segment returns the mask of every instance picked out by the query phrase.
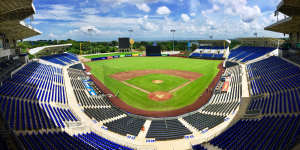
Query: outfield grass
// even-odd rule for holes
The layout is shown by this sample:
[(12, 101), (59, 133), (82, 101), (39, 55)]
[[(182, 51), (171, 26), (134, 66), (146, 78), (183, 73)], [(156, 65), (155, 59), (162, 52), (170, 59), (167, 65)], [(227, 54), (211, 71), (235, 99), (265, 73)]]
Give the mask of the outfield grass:
[(104, 54), (99, 54), (95, 55), (85, 56), (84, 57), (89, 59), (94, 58), (104, 57), (113, 56), (119, 55), (134, 54), (143, 54), (143, 52), (124, 52), (122, 53), (118, 53)]
[[(138, 77), (125, 81), (127, 82), (141, 88), (146, 90), (150, 92), (161, 91), (166, 91), (166, 92), (176, 88), (177, 87), (189, 81), (190, 80), (185, 79), (180, 77), (163, 74), (149, 74), (147, 75)], [(163, 80), (163, 83), (157, 84), (151, 82), (154, 80)]]
[[(192, 59), (172, 57), (129, 57), (127, 58), (114, 59), (108, 60), (90, 62), (86, 64), (92, 68), (91, 72), (101, 81), (113, 92), (115, 93), (119, 90), (119, 96), (123, 101), (132, 106), (138, 108), (146, 110), (164, 111), (169, 110), (173, 110), (181, 108), (191, 104), (195, 102), (199, 96), (203, 93), (213, 80), (219, 71), (217, 67), (222, 61), (216, 60), (208, 60)], [(137, 70), (148, 70), (151, 69), (156, 69), (177, 70), (188, 71), (200, 73), (204, 75), (188, 85), (173, 93), (173, 97), (167, 101), (157, 102), (149, 99), (147, 94), (127, 86), (119, 81), (110, 77), (110, 75), (120, 72), (130, 71)]]

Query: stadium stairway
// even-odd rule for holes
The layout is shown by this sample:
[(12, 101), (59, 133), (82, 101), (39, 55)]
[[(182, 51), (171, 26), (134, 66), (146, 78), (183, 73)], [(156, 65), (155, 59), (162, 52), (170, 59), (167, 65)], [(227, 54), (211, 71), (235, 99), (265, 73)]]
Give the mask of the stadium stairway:
[(139, 139), (144, 140), (146, 137), (146, 135), (150, 127), (151, 121), (152, 120), (146, 120), (143, 126), (144, 127), (144, 131), (141, 131), (138, 135), (137, 137), (136, 135), (136, 139)]

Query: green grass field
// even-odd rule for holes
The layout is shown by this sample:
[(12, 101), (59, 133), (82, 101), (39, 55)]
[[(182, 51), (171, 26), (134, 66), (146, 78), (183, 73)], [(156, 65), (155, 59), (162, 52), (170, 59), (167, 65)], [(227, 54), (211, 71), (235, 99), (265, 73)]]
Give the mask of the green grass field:
[[(168, 75), (162, 74), (149, 74), (147, 75), (138, 77), (125, 81), (127, 82), (141, 88), (146, 90), (150, 92), (161, 91), (166, 91), (166, 92), (176, 88), (177, 87), (189, 81), (189, 80), (180, 77)], [(151, 82), (154, 80), (163, 80), (163, 83), (157, 84)]]
[[(219, 70), (217, 66), (222, 62), (218, 60), (208, 60), (192, 59), (172, 57), (130, 57), (126, 58), (114, 59), (102, 61), (96, 61), (87, 63), (87, 65), (91, 67), (91, 73), (93, 74), (109, 88), (112, 92), (116, 93), (119, 91), (119, 96), (123, 101), (132, 106), (140, 109), (156, 111), (162, 111), (173, 110), (181, 108), (191, 104), (195, 102), (199, 96), (203, 93), (212, 81), (217, 74)], [(148, 70), (152, 69), (179, 70), (201, 73), (203, 76), (194, 81), (188, 85), (173, 93), (172, 92), (173, 96), (170, 100), (159, 102), (149, 99), (147, 94), (140, 91), (134, 88), (128, 86), (115, 79), (111, 78), (110, 75), (121, 72), (137, 70)], [(185, 79), (177, 82), (179, 77), (167, 75), (152, 75), (150, 74), (143, 77), (138, 77), (131, 79), (127, 81), (137, 86), (141, 86), (146, 89), (146, 88), (150, 91), (158, 91), (167, 88), (171, 89), (175, 87), (179, 84), (186, 82)], [(159, 85), (148, 85), (144, 86), (143, 84), (152, 84), (152, 79), (158, 80), (157, 79), (159, 76), (163, 78), (159, 80), (163, 80), (166, 81), (166, 84), (161, 84), (161, 87), (156, 87)]]
[(134, 54), (143, 54), (143, 52), (124, 52), (122, 53), (118, 53), (104, 54), (99, 54), (95, 55), (85, 56), (84, 57), (89, 59), (94, 58), (104, 57), (113, 56), (119, 55)]

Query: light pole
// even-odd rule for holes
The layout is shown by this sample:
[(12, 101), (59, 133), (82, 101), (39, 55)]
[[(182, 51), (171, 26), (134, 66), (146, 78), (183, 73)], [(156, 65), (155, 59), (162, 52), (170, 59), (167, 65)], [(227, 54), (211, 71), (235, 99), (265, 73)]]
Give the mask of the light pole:
[[(131, 38), (133, 31), (133, 29), (130, 29), (128, 30), (129, 34), (129, 40), (133, 39)], [(130, 50), (131, 52), (132, 50), (132, 44)]]
[(175, 29), (171, 29), (170, 31), (173, 35), (173, 54), (174, 52), (174, 35), (176, 31)]

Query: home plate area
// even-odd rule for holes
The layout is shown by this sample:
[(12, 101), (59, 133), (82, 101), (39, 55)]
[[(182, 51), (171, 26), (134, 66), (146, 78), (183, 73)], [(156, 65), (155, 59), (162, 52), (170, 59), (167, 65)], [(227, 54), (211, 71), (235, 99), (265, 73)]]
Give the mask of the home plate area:
[(168, 92), (159, 91), (151, 93), (148, 95), (149, 99), (157, 101), (164, 101), (168, 100), (172, 98), (172, 94)]

